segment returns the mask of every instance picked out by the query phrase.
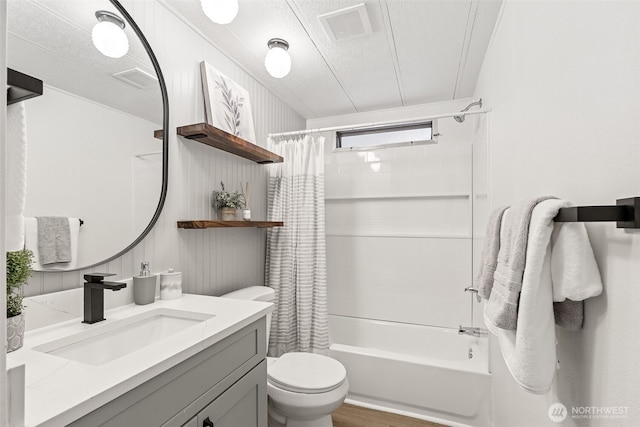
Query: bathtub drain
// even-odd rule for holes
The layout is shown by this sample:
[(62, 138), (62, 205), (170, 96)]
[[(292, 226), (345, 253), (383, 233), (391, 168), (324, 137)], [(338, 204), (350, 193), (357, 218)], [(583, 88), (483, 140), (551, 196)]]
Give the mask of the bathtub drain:
[(468, 358), (471, 359), (473, 358), (473, 350), (474, 349), (470, 348), (468, 350)]

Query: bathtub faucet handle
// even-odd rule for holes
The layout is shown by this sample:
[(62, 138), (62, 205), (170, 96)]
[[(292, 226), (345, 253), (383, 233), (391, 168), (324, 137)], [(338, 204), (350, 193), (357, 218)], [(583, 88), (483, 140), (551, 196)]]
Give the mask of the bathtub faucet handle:
[(480, 337), (486, 335), (486, 330), (483, 329), (478, 327), (465, 327), (461, 325), (460, 325), (458, 329), (458, 334), (461, 335), (469, 335), (475, 337)]

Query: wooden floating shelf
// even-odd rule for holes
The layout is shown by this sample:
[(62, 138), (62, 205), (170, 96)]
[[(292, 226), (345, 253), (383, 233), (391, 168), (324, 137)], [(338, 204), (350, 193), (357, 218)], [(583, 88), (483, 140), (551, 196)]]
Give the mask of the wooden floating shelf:
[(197, 229), (220, 228), (261, 228), (280, 227), (284, 226), (284, 223), (280, 221), (229, 221), (207, 220), (186, 220), (177, 222), (177, 227), (184, 229)]
[[(182, 126), (177, 128), (177, 134), (189, 139), (195, 140), (204, 144), (256, 162), (260, 164), (279, 163), (284, 162), (282, 157), (250, 142), (215, 127), (207, 123), (198, 123), (193, 125)], [(163, 133), (161, 129), (154, 132), (154, 138), (162, 139)]]

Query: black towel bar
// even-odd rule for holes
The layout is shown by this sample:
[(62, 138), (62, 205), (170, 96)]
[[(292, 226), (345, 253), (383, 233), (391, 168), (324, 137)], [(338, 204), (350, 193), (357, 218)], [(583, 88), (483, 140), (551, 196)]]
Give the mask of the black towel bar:
[(9, 68), (7, 70), (7, 105), (8, 105), (39, 96), (43, 94), (43, 81)]
[(594, 222), (615, 221), (617, 224), (617, 228), (624, 228), (635, 229), (640, 228), (640, 197), (632, 197), (634, 198), (618, 199), (615, 206), (584, 206), (561, 208), (554, 221), (559, 222)]

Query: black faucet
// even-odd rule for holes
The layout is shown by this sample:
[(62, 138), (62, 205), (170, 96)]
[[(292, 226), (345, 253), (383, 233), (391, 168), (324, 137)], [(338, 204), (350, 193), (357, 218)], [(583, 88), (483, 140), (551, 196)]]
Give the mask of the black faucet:
[(83, 278), (87, 281), (84, 284), (84, 318), (83, 323), (87, 323), (92, 324), (104, 320), (104, 289), (116, 291), (126, 287), (126, 283), (116, 282), (107, 282), (103, 281), (104, 278), (116, 274), (94, 272), (96, 273), (85, 274)]

